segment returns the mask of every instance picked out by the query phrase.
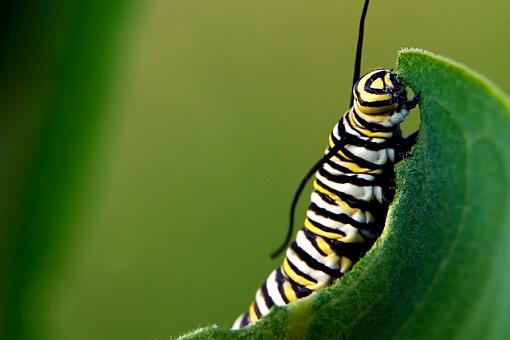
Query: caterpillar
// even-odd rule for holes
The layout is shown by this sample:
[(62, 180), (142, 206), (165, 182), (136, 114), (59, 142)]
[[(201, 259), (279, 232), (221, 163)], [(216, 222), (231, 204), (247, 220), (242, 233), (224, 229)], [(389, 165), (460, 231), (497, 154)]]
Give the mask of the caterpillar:
[[(289, 233), (283, 245), (274, 253), (273, 258), (286, 248), (286, 253), (283, 264), (273, 271), (257, 291), (254, 299), (247, 311), (236, 319), (232, 328), (239, 329), (253, 323), (269, 313), (274, 306), (282, 306), (328, 286), (343, 276), (372, 246), (383, 230), (389, 205), (393, 199), (395, 188), (395, 178), (394, 165), (405, 157), (416, 141), (417, 131), (404, 139), (399, 126), (419, 101), (419, 93), (409, 98), (411, 92), (392, 70), (379, 69), (359, 77), (364, 21), (370, 0), (366, 0), (361, 17), (351, 101), (353, 106), (342, 116), (330, 134), (324, 157), (315, 164), (302, 181), (292, 203)], [(310, 204), (306, 213), (304, 224), (298, 232), (295, 240), (287, 247), (292, 233), (294, 212), (298, 198), (307, 181), (314, 173), (315, 177)]]

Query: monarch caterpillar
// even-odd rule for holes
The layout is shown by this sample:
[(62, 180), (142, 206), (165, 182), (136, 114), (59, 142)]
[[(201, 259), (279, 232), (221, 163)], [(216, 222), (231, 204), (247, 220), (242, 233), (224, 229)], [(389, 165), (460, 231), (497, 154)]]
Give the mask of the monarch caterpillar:
[(383, 229), (389, 205), (394, 196), (395, 178), (394, 165), (405, 156), (417, 139), (417, 131), (404, 139), (400, 133), (400, 124), (418, 103), (419, 94), (408, 100), (409, 91), (392, 70), (378, 69), (359, 78), (365, 17), (368, 9), (369, 0), (365, 0), (360, 23), (353, 81), (352, 106), (334, 127), (330, 135), (325, 154), (309, 171), (298, 187), (291, 206), (290, 225), (286, 239), (280, 248), (272, 254), (273, 259), (286, 248), (292, 235), (295, 208), (300, 195), (309, 178), (315, 173), (314, 187), (303, 227), (298, 232), (296, 238), (287, 249), (283, 264), (272, 272), (256, 293), (255, 299), (246, 313), (242, 314), (234, 323), (233, 328), (238, 329), (255, 322), (265, 315), (276, 305), (281, 306), (328, 286), (341, 277), (369, 250)]

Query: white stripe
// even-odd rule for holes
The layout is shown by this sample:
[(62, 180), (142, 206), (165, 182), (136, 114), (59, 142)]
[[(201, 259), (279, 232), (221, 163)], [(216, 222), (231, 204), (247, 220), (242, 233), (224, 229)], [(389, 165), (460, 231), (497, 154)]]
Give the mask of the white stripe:
[[(346, 121), (345, 121), (343, 125), (344, 125), (346, 132), (362, 137), (361, 139), (364, 140), (368, 140), (375, 143), (382, 143), (386, 141), (386, 139), (382, 138), (380, 138), (368, 137), (362, 134), (350, 127), (349, 123)], [(348, 119), (346, 118), (343, 119), (346, 120)]]
[(387, 150), (387, 155), (389, 160), (393, 163), (395, 162), (395, 149), (393, 148), (389, 148), (385, 149)]
[(369, 239), (373, 239), (377, 237), (377, 236), (370, 231), (369, 230), (359, 229), (359, 233), (364, 237)]
[(328, 219), (316, 214), (313, 211), (309, 210), (307, 212), (307, 217), (314, 222), (318, 223), (322, 225), (336, 230), (346, 234), (343, 238), (349, 239), (353, 238), (357, 240), (359, 235), (360, 235), (358, 229), (349, 224), (345, 224), (329, 219)]
[(388, 122), (392, 125), (396, 125), (401, 123), (406, 118), (409, 113), (409, 111), (402, 108), (400, 111), (396, 111), (389, 117)]
[[(345, 175), (351, 178), (363, 179), (367, 181), (374, 181), (375, 179), (374, 175), (368, 174), (357, 173), (355, 174), (347, 174), (343, 172), (332, 167), (332, 166), (327, 163), (323, 164), (323, 169), (327, 171), (329, 173), (333, 175)], [(387, 150), (391, 150), (395, 151), (392, 149), (385, 149)]]
[(340, 259), (337, 255), (333, 254), (329, 256), (324, 256), (318, 252), (314, 246), (306, 237), (304, 231), (300, 230), (297, 235), (296, 241), (297, 245), (316, 260), (322, 264), (333, 269), (339, 269), (339, 259)]
[(335, 125), (333, 128), (333, 134), (336, 139), (339, 140), (340, 138), (338, 130), (338, 125), (339, 127), (340, 122), (336, 124)]
[(333, 175), (344, 175), (345, 173), (336, 169), (335, 169), (331, 166), (328, 164), (326, 162), (323, 166), (324, 170), (325, 170), (329, 173)]
[(370, 150), (364, 147), (351, 145), (346, 145), (345, 148), (350, 152), (356, 156), (365, 160), (366, 161), (376, 165), (381, 165), (385, 164), (388, 160), (387, 153), (386, 149), (376, 150)]
[(327, 179), (317, 172), (316, 174), (316, 178), (329, 187), (337, 191), (348, 194), (360, 200), (366, 201), (370, 201), (373, 196), (373, 186), (359, 186), (349, 183), (338, 183), (331, 181)]
[[(355, 105), (354, 108), (356, 112), (361, 118), (370, 123), (372, 123), (380, 125), (386, 127), (391, 127), (395, 125), (394, 123), (390, 121), (390, 117), (395, 114), (395, 110), (394, 112), (390, 114), (385, 114), (386, 118), (382, 120), (379, 119), (378, 116), (374, 116), (362, 113)], [(362, 124), (357, 120), (356, 120), (361, 126), (365, 126)], [(353, 118), (356, 119), (354, 116)]]
[(266, 304), (264, 297), (263, 297), (261, 289), (259, 288), (256, 294), (256, 303), (262, 316), (267, 315), (269, 312), (269, 310)]
[(354, 172), (354, 171), (349, 170), (349, 166), (352, 166), (352, 164), (356, 164), (357, 165), (355, 162), (351, 161), (344, 161), (339, 158), (340, 157), (334, 156), (330, 158), (330, 162), (331, 161), (334, 163), (347, 169), (347, 172), (344, 172), (344, 174), (349, 175), (362, 175), (364, 174)]
[(235, 321), (232, 327), (232, 329), (240, 329), (240, 327), (241, 321), (244, 315), (244, 313), (240, 315)]
[(335, 230), (340, 231), (344, 224), (334, 220), (323, 217), (310, 210), (308, 210), (306, 214), (307, 217), (314, 222)]
[(268, 293), (270, 297), (276, 305), (281, 306), (286, 305), (280, 294), (276, 280), (276, 270), (273, 270), (267, 280), (266, 284), (268, 292)]
[(346, 233), (344, 234), (346, 235), (339, 240), (346, 243), (363, 243), (365, 240), (363, 236), (360, 232), (360, 230), (350, 225), (346, 225), (342, 228), (342, 232)]
[(331, 277), (327, 274), (321, 271), (316, 270), (308, 266), (306, 262), (302, 261), (294, 251), (290, 248), (288, 248), (286, 255), (289, 262), (290, 262), (296, 267), (303, 273), (315, 279), (319, 283), (323, 283), (329, 281)]
[(375, 199), (381, 203), (383, 202), (383, 197), (382, 188), (380, 186), (376, 186), (373, 188), (373, 192)]
[(341, 209), (339, 206), (330, 204), (324, 201), (320, 195), (319, 196), (315, 190), (312, 194), (312, 202), (321, 208), (325, 209), (332, 213), (337, 214), (344, 214), (361, 223), (365, 223), (366, 219), (365, 214), (358, 208), (354, 208), (354, 213), (350, 213)]
[[(367, 140), (370, 138), (368, 138), (352, 128), (346, 120), (348, 119), (346, 118), (345, 117), (342, 121), (342, 123), (346, 132), (351, 135), (353, 135), (363, 140)], [(339, 135), (337, 129), (335, 129), (335, 136), (338, 140), (339, 139)]]

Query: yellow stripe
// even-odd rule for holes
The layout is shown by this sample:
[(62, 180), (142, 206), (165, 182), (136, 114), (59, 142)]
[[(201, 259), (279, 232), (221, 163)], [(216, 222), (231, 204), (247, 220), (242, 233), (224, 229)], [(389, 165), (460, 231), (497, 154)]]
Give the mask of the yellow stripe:
[(349, 112), (353, 111), (363, 119), (368, 122), (373, 123), (381, 124), (384, 121), (393, 113), (393, 110), (391, 110), (377, 114), (367, 114), (363, 112), (359, 109), (359, 105), (354, 105), (350, 108)]
[(372, 171), (371, 170), (359, 167), (358, 165), (352, 162), (349, 162), (343, 161), (345, 166), (351, 171), (354, 173), (366, 173), (370, 171)]
[(372, 103), (380, 101), (390, 100), (392, 99), (392, 95), (387, 93), (381, 94), (371, 93), (363, 89), (359, 89), (359, 87), (358, 86), (359, 94), (358, 98), (359, 98), (365, 102), (370, 103)]
[(283, 286), (285, 295), (290, 302), (294, 301), (298, 298), (297, 297), (294, 291), (291, 286), (291, 284), (287, 281), (286, 281)]
[(316, 181), (314, 181), (314, 189), (319, 192), (328, 196), (335, 201), (335, 204), (345, 213), (353, 215), (359, 212), (364, 213), (358, 208), (353, 208), (350, 206), (338, 196), (332, 193), (323, 187)]
[(369, 223), (373, 223), (375, 219), (371, 212), (369, 211), (367, 211), (363, 214), (365, 214), (366, 222)]
[(384, 78), (384, 82), (385, 82), (387, 87), (391, 89), (393, 89), (395, 86), (391, 80), (390, 73), (386, 73)]
[(337, 200), (336, 203), (344, 213), (351, 215), (355, 215), (358, 213), (364, 214), (362, 213), (364, 212), (360, 210), (362, 209), (357, 208), (353, 208), (349, 206), (346, 202), (342, 200)]
[(332, 138), (332, 135), (330, 134), (328, 139), (328, 143), (330, 148), (333, 148), (335, 144)]
[(384, 84), (382, 79), (380, 78), (378, 78), (374, 81), (373, 81), (370, 87), (373, 89), (381, 89), (381, 91), (384, 87)]
[(255, 301), (254, 303), (253, 301), (249, 308), (249, 313), (250, 321), (253, 322), (257, 321), (258, 319), (258, 318), (255, 312), (254, 305)]
[(392, 104), (391, 106), (375, 107), (371, 107), (363, 106), (358, 102), (360, 101), (356, 101), (355, 104), (358, 110), (359, 111), (364, 114), (372, 117), (373, 116), (379, 116), (383, 117), (384, 116), (388, 117), (394, 110), (395, 108)]
[[(358, 122), (355, 118), (352, 109), (348, 112), (347, 116), (352, 125), (353, 125), (358, 128), (357, 130), (361, 133), (369, 137), (376, 138), (389, 138), (393, 135), (392, 132), (373, 132), (367, 129), (360, 125), (361, 123)], [(388, 118), (384, 115), (384, 119)]]
[(306, 287), (316, 285), (316, 283), (306, 279), (297, 274), (290, 266), (286, 257), (283, 264), (283, 269), (286, 275), (294, 281)]
[(365, 240), (362, 235), (358, 232), (349, 232), (351, 233), (347, 233), (347, 235), (343, 238), (341, 240), (342, 242), (347, 243), (363, 243)]
[(353, 128), (358, 132), (367, 136), (369, 135), (371, 131), (367, 130), (360, 125), (359, 122), (354, 119), (352, 113), (352, 108), (347, 114), (347, 118)]
[(305, 227), (313, 233), (315, 234), (329, 239), (340, 240), (346, 236), (344, 235), (331, 232), (326, 232), (316, 227), (310, 222), (308, 218), (306, 218), (304, 223)]
[(340, 150), (339, 149), (338, 154), (341, 156), (349, 162), (353, 163), (353, 160), (347, 156), (346, 156), (342, 150)]
[(323, 187), (316, 181), (314, 181), (313, 185), (315, 190), (324, 194), (328, 196), (334, 200), (335, 201), (339, 201), (340, 199), (338, 196), (332, 193)]
[(327, 255), (329, 255), (333, 254), (333, 252), (329, 245), (327, 243), (322, 237), (318, 236), (317, 235), (316, 240), (317, 244), (321, 251)]
[(342, 160), (335, 156), (334, 156), (330, 159), (335, 159), (339, 162), (341, 162), (341, 164), (339, 164), (349, 169), (352, 173), (361, 174), (379, 174), (383, 171), (380, 169), (371, 169), (363, 168), (359, 166), (354, 162), (351, 162)]
[[(341, 151), (339, 149), (338, 154), (348, 160), (345, 161), (336, 157), (342, 164), (344, 166), (354, 173), (358, 173), (377, 174), (381, 172), (381, 170), (379, 169), (371, 169), (363, 168), (359, 166), (348, 157)], [(329, 144), (330, 148), (333, 148), (335, 144), (332, 140), (331, 135), (329, 138)], [(332, 159), (335, 157), (333, 155)]]
[(376, 171), (380, 171), (380, 169), (371, 169), (363, 168), (359, 166), (354, 162), (350, 161), (345, 161), (341, 159), (337, 158), (340, 162), (342, 162), (343, 167), (344, 166), (352, 172), (355, 173), (368, 173), (366, 174), (376, 173)]
[(341, 272), (344, 273), (345, 273), (351, 269), (353, 262), (348, 258), (344, 256), (342, 256), (340, 262)]

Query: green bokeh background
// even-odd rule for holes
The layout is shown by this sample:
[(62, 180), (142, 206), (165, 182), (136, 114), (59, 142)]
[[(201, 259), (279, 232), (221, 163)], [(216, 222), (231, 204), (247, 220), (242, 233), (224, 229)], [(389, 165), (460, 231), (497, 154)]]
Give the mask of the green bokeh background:
[[(3, 2), (0, 7), (0, 330), (1, 339), (164, 339), (212, 322), (227, 326), (246, 308), (259, 284), (276, 264), (267, 256), (284, 237), (289, 199), (302, 174), (321, 154), (331, 127), (348, 107), (357, 25), (362, 1), (258, 1), (253, 3), (228, 0), (204, 1), (42, 0)], [(369, 11), (363, 69), (391, 67), (400, 47), (422, 47), (462, 62), (490, 78), (505, 91), (510, 92), (508, 56), (510, 49), (510, 2), (503, 0), (449, 2), (433, 1), (374, 0)], [(408, 132), (418, 125), (416, 113), (405, 125)]]

